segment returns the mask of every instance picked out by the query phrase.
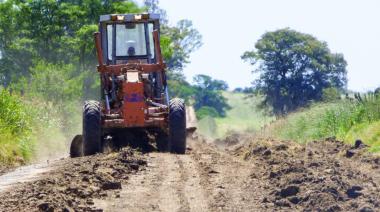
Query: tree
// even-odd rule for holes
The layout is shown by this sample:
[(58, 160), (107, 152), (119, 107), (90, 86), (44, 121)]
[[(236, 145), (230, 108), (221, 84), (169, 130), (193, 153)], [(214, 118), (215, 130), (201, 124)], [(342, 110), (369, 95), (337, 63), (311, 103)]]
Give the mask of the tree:
[(212, 79), (210, 76), (199, 74), (201, 75), (196, 75), (193, 79), (196, 85), (197, 86), (201, 89), (213, 91), (224, 91), (228, 89), (228, 85), (225, 81), (221, 80)]
[[(228, 87), (227, 83), (221, 80), (213, 80), (210, 76), (204, 75), (198, 75), (194, 77), (195, 86), (194, 84), (195, 92), (194, 96), (195, 102), (194, 107), (199, 117), (198, 111), (202, 111), (202, 116), (208, 111), (216, 111), (219, 116), (225, 116), (225, 111), (230, 108), (225, 97), (223, 97), (221, 91), (226, 90)], [(215, 110), (210, 110), (211, 107)], [(215, 113), (213, 112), (213, 117)]]
[(187, 20), (181, 20), (174, 26), (169, 25), (167, 18), (166, 11), (159, 7), (159, 0), (145, 0), (144, 4), (148, 12), (160, 14), (161, 32), (160, 41), (163, 57), (167, 66), (167, 71), (169, 91), (170, 96), (182, 97), (188, 104), (190, 99), (194, 96), (196, 89), (187, 82), (183, 70), (187, 63), (189, 63), (190, 54), (198, 49), (202, 45), (201, 41), (202, 37), (196, 28), (195, 29), (191, 21)]
[(173, 50), (173, 53), (170, 58), (166, 58), (167, 68), (172, 71), (180, 71), (184, 68), (185, 64), (189, 63), (189, 58), (191, 53), (195, 51), (202, 45), (201, 41), (202, 37), (198, 31), (194, 28), (192, 22), (189, 20), (180, 20), (175, 27), (172, 27), (165, 25), (162, 26), (162, 35), (168, 37), (171, 41), (171, 46)]
[(168, 68), (169, 72), (169, 79), (177, 79), (178, 77), (183, 78), (182, 70), (189, 61), (190, 54), (195, 51), (202, 46), (202, 37), (198, 30), (194, 27), (192, 21), (186, 19), (178, 21), (175, 26), (170, 26), (168, 22), (165, 10), (159, 7), (159, 0), (145, 0), (144, 3), (146, 7), (148, 12), (156, 13), (160, 14), (161, 30), (161, 44), (163, 51), (164, 58)]
[(152, 13), (160, 14), (160, 23), (164, 25), (168, 25), (168, 23), (167, 14), (165, 10), (159, 7), (159, 0), (145, 0), (144, 3), (145, 7), (147, 8), (147, 12)]
[(254, 72), (259, 73), (259, 78), (254, 83), (254, 88), (261, 92), (265, 96), (262, 106), (272, 106), (275, 114), (280, 115), (294, 110), (300, 107), (305, 106), (311, 101), (320, 101), (323, 96), (323, 89), (330, 88), (344, 89), (347, 83), (346, 74), (347, 74), (346, 67), (347, 64), (342, 54), (334, 54), (330, 51), (326, 42), (321, 42), (311, 35), (302, 33), (286, 28), (271, 32), (266, 32), (255, 45), (255, 50), (245, 52), (241, 58), (254, 66)]
[(33, 80), (33, 67), (37, 66), (42, 61), (48, 64), (71, 64), (72, 70), (64, 69), (55, 69), (57, 76), (62, 75), (63, 78), (69, 75), (63, 71), (70, 71), (70, 78), (80, 77), (83, 81), (83, 93), (97, 93), (99, 89), (93, 86), (98, 84), (94, 79), (96, 60), (93, 37), (93, 33), (98, 29), (97, 25), (101, 14), (122, 13), (133, 13), (142, 12), (143, 8), (138, 7), (135, 3), (129, 1), (111, 0), (87, 0), (83, 1), (71, 0), (56, 1), (54, 0), (27, 0), (23, 1), (13, 0), (8, 0), (0, 3), (0, 50), (1, 54), (0, 63), (0, 82), (3, 87), (7, 87), (11, 84), (18, 84), (21, 79), (26, 82), (21, 89), (25, 90)]

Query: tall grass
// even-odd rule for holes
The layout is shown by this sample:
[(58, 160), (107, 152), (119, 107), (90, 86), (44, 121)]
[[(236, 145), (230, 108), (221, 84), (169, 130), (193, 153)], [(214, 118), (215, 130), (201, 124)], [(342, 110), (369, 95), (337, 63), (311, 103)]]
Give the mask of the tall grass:
[(29, 113), (32, 114), (32, 134), (34, 139), (33, 160), (42, 160), (51, 159), (67, 155), (70, 142), (74, 135), (80, 133), (81, 125), (81, 108), (79, 102), (68, 102), (65, 104), (58, 105), (40, 98), (35, 98), (31, 99), (24, 99), (24, 101), (29, 107)]
[[(378, 141), (376, 141), (377, 137), (373, 135), (371, 141), (363, 139), (369, 137), (361, 133), (377, 134), (379, 129), (372, 127), (373, 123), (380, 121), (380, 97), (373, 94), (369, 94), (360, 96), (358, 94), (355, 99), (343, 100), (333, 103), (314, 104), (309, 108), (299, 111), (289, 115), (285, 118), (279, 120), (267, 129), (266, 130), (266, 134), (270, 134), (283, 139), (296, 140), (300, 142), (306, 142), (312, 140), (322, 139), (328, 137), (336, 137), (339, 139), (349, 142), (353, 142), (357, 139), (362, 139), (370, 145), (376, 145), (371, 148), (375, 151)], [(369, 131), (365, 129), (372, 129)]]
[(1, 88), (0, 93), (0, 163), (4, 163), (8, 164), (16, 162), (21, 162), (30, 158), (32, 150), (33, 145), (31, 135), (32, 135), (31, 130), (32, 130), (31, 126), (32, 118), (28, 112), (27, 107), (24, 106), (19, 98), (10, 94), (7, 90)]
[(25, 163), (32, 160), (42, 160), (64, 155), (68, 153), (69, 143), (74, 134), (79, 133), (81, 116), (79, 102), (68, 102), (65, 104), (58, 105), (37, 97), (29, 98), (11, 94), (5, 89), (0, 89), (0, 164), (17, 165)]

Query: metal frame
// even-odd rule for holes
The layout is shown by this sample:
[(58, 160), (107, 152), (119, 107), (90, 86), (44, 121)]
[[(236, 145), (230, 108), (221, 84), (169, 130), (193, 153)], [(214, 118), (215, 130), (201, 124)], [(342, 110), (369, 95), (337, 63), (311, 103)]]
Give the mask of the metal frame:
[[(144, 19), (135, 19), (140, 15), (132, 14), (122, 15), (104, 15), (100, 17), (99, 29), (100, 33), (95, 33), (96, 46), (99, 64), (98, 71), (101, 75), (102, 87), (101, 91), (103, 100), (105, 100), (105, 108), (102, 107), (102, 123), (104, 129), (117, 128), (132, 128), (136, 127), (149, 128), (155, 127), (165, 131), (168, 131), (168, 102), (169, 102), (166, 85), (165, 68), (163, 61), (159, 44), (159, 16), (154, 14), (143, 14)], [(146, 55), (132, 56), (116, 56), (116, 24), (125, 24), (128, 23), (144, 23), (146, 49), (147, 47)], [(132, 83), (122, 81), (118, 82), (116, 77), (125, 76), (130, 72), (138, 72), (140, 78), (145, 73), (154, 78), (155, 84), (145, 84), (160, 90), (153, 90), (150, 96), (145, 96), (143, 102), (138, 103), (139, 106), (129, 103), (125, 98), (130, 95), (139, 90), (140, 95), (145, 93), (144, 82)], [(108, 38), (107, 25), (112, 24), (112, 61), (108, 57)], [(137, 122), (128, 122), (128, 117), (125, 116), (125, 111), (132, 111), (137, 111), (129, 114), (133, 115), (140, 114)], [(150, 44), (148, 23), (153, 23), (153, 39), (154, 43)], [(130, 63), (130, 59), (147, 59), (148, 64), (140, 63)], [(141, 112), (135, 109), (143, 106), (144, 110), (144, 121), (141, 120)], [(127, 60), (126, 64), (116, 64), (116, 60)], [(111, 103), (120, 107), (110, 106), (109, 95), (109, 91), (111, 91)], [(113, 20), (114, 16), (122, 16), (124, 20)], [(152, 58), (151, 45), (154, 45), (154, 58)], [(120, 97), (126, 101), (119, 101)], [(116, 94), (116, 86), (119, 88)], [(144, 89), (142, 94), (141, 89)]]

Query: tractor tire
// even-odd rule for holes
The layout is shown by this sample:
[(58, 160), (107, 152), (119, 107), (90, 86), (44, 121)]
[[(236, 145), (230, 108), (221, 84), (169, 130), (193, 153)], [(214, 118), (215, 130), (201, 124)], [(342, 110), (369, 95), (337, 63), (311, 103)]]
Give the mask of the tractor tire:
[(157, 150), (160, 152), (168, 152), (169, 150), (169, 135), (167, 133), (163, 132), (159, 132), (156, 136), (156, 142)]
[(72, 158), (79, 157), (83, 156), (83, 139), (82, 135), (76, 135), (72, 141), (70, 147), (70, 157)]
[(184, 100), (177, 98), (175, 98), (170, 101), (169, 106), (169, 142), (170, 152), (172, 153), (181, 154), (185, 154), (186, 148), (186, 111), (185, 107)]
[(101, 117), (100, 106), (99, 102), (95, 101), (86, 101), (84, 105), (83, 112), (83, 154), (86, 156), (95, 154), (101, 152), (101, 139), (102, 135), (101, 122)]

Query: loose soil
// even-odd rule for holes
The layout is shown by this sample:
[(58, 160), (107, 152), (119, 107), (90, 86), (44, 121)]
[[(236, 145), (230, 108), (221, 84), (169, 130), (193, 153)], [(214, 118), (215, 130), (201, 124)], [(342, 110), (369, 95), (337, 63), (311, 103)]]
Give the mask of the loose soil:
[(186, 155), (176, 155), (168, 153), (149, 152), (144, 154), (126, 147), (120, 152), (73, 159), (65, 159), (55, 164), (52, 170), (40, 175), (36, 180), (19, 184), (0, 192), (0, 211), (377, 211), (380, 206), (380, 158), (367, 153), (365, 144), (359, 142), (353, 147), (333, 139), (311, 142), (305, 145), (294, 142), (255, 138), (251, 136), (234, 134), (225, 139), (210, 143), (199, 137), (188, 140), (188, 146)]
[(146, 165), (146, 161), (137, 153), (126, 147), (118, 153), (112, 153), (107, 155), (103, 154), (87, 157), (62, 160), (61, 163), (56, 163), (53, 171), (46, 172), (39, 176), (39, 179), (32, 182), (21, 183), (0, 193), (0, 211), (97, 211), (101, 211), (101, 209), (95, 207), (93, 198), (105, 197), (114, 193), (118, 190), (122, 189), (122, 183), (128, 180), (129, 175), (136, 172), (141, 169)]
[(234, 155), (242, 158), (255, 166), (255, 170), (251, 170), (251, 178), (260, 180), (259, 188), (263, 192), (262, 205), (269, 210), (326, 211), (379, 211), (380, 205), (380, 158), (372, 155), (368, 153), (366, 147), (361, 141), (357, 141), (355, 146), (350, 146), (331, 138), (322, 141), (315, 141), (302, 145), (292, 142), (269, 140), (271, 139), (253, 139), (245, 145), (239, 147), (232, 151)]

